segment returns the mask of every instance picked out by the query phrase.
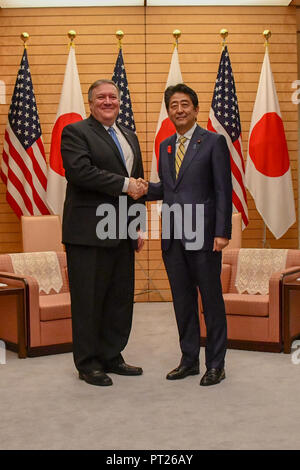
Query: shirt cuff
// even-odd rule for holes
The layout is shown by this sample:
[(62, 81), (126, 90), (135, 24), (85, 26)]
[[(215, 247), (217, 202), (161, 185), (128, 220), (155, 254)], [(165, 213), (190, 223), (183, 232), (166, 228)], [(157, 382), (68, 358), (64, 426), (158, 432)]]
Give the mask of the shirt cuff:
[(126, 177), (125, 176), (124, 183), (122, 191), (123, 193), (127, 193), (129, 184), (129, 179), (130, 178)]

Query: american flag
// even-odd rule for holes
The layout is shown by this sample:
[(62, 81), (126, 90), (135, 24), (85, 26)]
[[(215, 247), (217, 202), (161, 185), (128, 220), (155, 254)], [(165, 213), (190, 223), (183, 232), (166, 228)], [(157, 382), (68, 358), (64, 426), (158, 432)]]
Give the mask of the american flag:
[(122, 49), (120, 48), (113, 74), (112, 79), (117, 85), (119, 88), (121, 93), (120, 110), (119, 115), (116, 122), (133, 131), (134, 133), (136, 129), (134, 119), (131, 102), (127, 79), (125, 67), (123, 58)]
[(227, 47), (225, 46), (222, 53), (219, 66), (208, 122), (207, 129), (225, 136), (230, 153), (233, 191), (232, 193), (233, 207), (234, 212), (240, 212), (242, 216), (242, 224), (244, 229), (248, 224), (248, 214), (247, 197), (244, 182), (245, 168), (242, 147), (240, 117), (234, 79)]
[(50, 214), (46, 204), (47, 168), (44, 148), (41, 134), (41, 130), (28, 61), (27, 52), (25, 48), (18, 73), (14, 90), (8, 115), (8, 121), (5, 132), (3, 155), (0, 173), (1, 178), (7, 187), (6, 196), (7, 201), (19, 218), (22, 215), (43, 215)]

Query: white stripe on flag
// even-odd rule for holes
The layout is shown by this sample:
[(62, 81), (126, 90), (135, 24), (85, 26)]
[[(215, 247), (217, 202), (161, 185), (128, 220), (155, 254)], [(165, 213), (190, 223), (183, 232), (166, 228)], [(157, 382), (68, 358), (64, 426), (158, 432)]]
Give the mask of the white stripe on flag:
[[(42, 200), (45, 201), (46, 193), (43, 187), (37, 174), (35, 173), (31, 159), (15, 135), (8, 122), (7, 129), (11, 143), (17, 152), (20, 156), (32, 177), (32, 182), (35, 189), (39, 195)], [(42, 166), (45, 166), (45, 171), (43, 171), (46, 179), (47, 177), (46, 163), (41, 153), (37, 144), (36, 143), (31, 147), (33, 150), (33, 152), (42, 171)], [(18, 174), (20, 175), (19, 178), (22, 181), (26, 181), (25, 185), (29, 185), (31, 194), (30, 198), (33, 203), (32, 196), (32, 192), (31, 187), (27, 181), (22, 171), (18, 166), (19, 170)], [(9, 156), (9, 149), (7, 145), (6, 152)], [(15, 162), (11, 156), (10, 162), (13, 161)], [(43, 161), (45, 165), (41, 165), (41, 161)]]
[(1, 168), (2, 172), (5, 176), (7, 179), (8, 171), (8, 167), (3, 158), (2, 159)]
[[(46, 180), (47, 178), (47, 166), (44, 155), (42, 154), (38, 145), (36, 141), (32, 146), (31, 148), (32, 148), (35, 158), (39, 165), (42, 172), (45, 176)], [(40, 138), (41, 140), (42, 142), (42, 138)]]
[[(20, 208), (24, 216), (25, 215), (32, 215), (30, 211), (27, 208), (24, 202), (24, 200), (22, 196), (17, 189), (12, 183), (9, 179), (7, 185), (7, 192), (14, 200), (18, 205)], [(35, 214), (38, 215), (42, 215), (39, 213)]]
[[(9, 147), (7, 142), (5, 139), (4, 144), (4, 150), (8, 156), (9, 160), (9, 168), (19, 180), (24, 188), (24, 192), (26, 193), (32, 204), (34, 214), (41, 214), (40, 210), (36, 205), (33, 198), (33, 193), (31, 185), (27, 181), (22, 171), (19, 166), (9, 152)], [(22, 196), (9, 178), (8, 179), (7, 186), (7, 190), (17, 202), (21, 208), (26, 207), (24, 202)], [(25, 152), (28, 158), (29, 158), (23, 147), (19, 144), (17, 150), (15, 145), (17, 140), (12, 131), (11, 131), (10, 135), (12, 144), (20, 155), (20, 159), (24, 157)], [(45, 191), (40, 184), (37, 178), (38, 183), (38, 187), (42, 189), (42, 194), (45, 195)], [(31, 167), (27, 167), (29, 171), (34, 175), (31, 164)], [(34, 186), (39, 195), (43, 199), (35, 184)], [(20, 202), (19, 195), (22, 199), (22, 203)], [(26, 208), (26, 213), (29, 211)]]
[[(213, 110), (211, 108), (209, 115), (212, 125), (216, 132), (223, 135), (226, 139), (227, 144), (232, 157), (236, 164), (239, 170), (243, 179), (244, 171), (242, 165), (241, 158), (239, 154), (236, 150), (232, 143), (231, 139), (225, 130), (216, 118), (215, 118)], [(233, 189), (235, 192), (241, 203), (245, 213), (248, 219), (248, 209), (247, 205), (242, 188), (239, 181), (235, 177), (232, 172), (232, 181)]]
[[(211, 121), (214, 128), (218, 134), (223, 134), (226, 139), (227, 144), (231, 154), (242, 176), (243, 176), (244, 172), (241, 160), (241, 157), (234, 146), (230, 137), (222, 126), (219, 122), (215, 117), (213, 110), (211, 108), (209, 115)], [(240, 143), (241, 145), (241, 140)]]

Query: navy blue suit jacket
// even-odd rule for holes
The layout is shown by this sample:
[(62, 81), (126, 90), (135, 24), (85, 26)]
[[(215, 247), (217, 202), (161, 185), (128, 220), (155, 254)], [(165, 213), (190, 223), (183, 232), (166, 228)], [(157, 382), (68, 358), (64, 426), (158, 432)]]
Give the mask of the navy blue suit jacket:
[[(164, 200), (162, 217), (164, 217), (164, 205), (169, 207), (177, 203), (182, 209), (186, 204), (190, 205), (188, 217), (194, 232), (196, 228), (196, 204), (202, 204), (204, 209), (204, 216), (203, 225), (204, 237), (203, 250), (212, 250), (215, 237), (231, 238), (232, 198), (232, 190), (230, 156), (226, 140), (223, 136), (206, 130), (197, 125), (187, 149), (177, 179), (175, 173), (176, 134), (163, 141), (160, 146), (159, 167), (159, 173), (160, 183), (149, 183), (147, 200)], [(183, 227), (181, 239), (186, 249), (188, 242), (192, 242), (186, 236)], [(171, 240), (162, 238), (162, 250), (167, 250)], [(170, 231), (174, 230), (174, 221)]]

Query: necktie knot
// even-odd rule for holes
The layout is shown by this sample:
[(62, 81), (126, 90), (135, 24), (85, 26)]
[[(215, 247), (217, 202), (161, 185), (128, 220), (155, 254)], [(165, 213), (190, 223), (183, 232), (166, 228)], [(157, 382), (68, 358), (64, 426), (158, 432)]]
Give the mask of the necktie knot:
[(108, 130), (109, 134), (115, 139), (117, 136), (114, 128), (113, 127), (109, 127)]
[(187, 138), (184, 136), (180, 136), (179, 138), (179, 142), (180, 144), (184, 144), (186, 142)]

